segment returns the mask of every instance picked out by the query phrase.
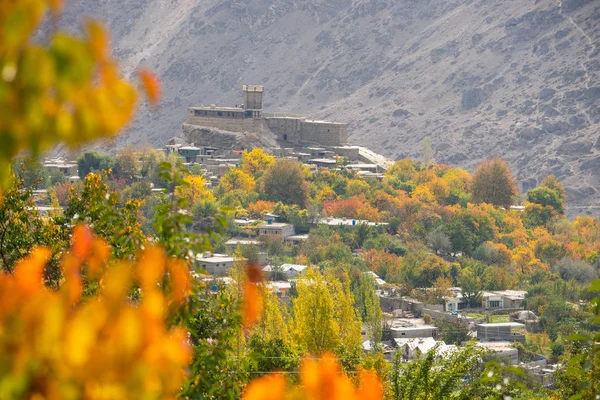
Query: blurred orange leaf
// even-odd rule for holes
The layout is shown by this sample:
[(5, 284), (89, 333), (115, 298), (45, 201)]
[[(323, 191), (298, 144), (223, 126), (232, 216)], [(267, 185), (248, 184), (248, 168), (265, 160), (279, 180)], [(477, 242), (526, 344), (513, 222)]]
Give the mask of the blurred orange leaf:
[(73, 252), (81, 261), (85, 260), (88, 256), (92, 248), (92, 232), (88, 227), (83, 224), (79, 224), (74, 228), (72, 237), (73, 247)]
[(104, 28), (98, 21), (89, 20), (86, 25), (89, 43), (91, 50), (93, 55), (96, 60), (104, 61), (107, 57), (108, 47), (108, 36)]
[(243, 397), (244, 400), (276, 400), (284, 398), (285, 392), (285, 384), (286, 386), (285, 378), (280, 374), (275, 374), (271, 375), (268, 375), (262, 378), (252, 381), (245, 390)]
[(145, 68), (140, 68), (138, 72), (140, 78), (149, 100), (151, 104), (155, 106), (159, 103), (161, 95), (161, 87), (160, 83), (158, 79), (154, 73)]
[(34, 248), (29, 256), (19, 261), (15, 268), (14, 274), (18, 285), (23, 292), (30, 293), (43, 287), (43, 271), (45, 266), (51, 255), (51, 253), (48, 249), (41, 247)]
[(58, 14), (62, 9), (64, 5), (64, 1), (62, 0), (49, 0), (50, 7), (53, 13)]
[(257, 284), (263, 281), (262, 271), (261, 271), (257, 264), (248, 264), (246, 268), (246, 281), (244, 284), (242, 307), (242, 323), (244, 328), (248, 329), (258, 322), (263, 309), (264, 303), (263, 295)]

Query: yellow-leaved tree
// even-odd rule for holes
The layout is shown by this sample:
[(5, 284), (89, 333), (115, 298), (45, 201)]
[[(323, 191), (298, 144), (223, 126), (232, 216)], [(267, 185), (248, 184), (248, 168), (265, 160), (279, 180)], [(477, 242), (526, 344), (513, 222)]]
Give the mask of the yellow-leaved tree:
[(207, 200), (214, 201), (214, 197), (212, 193), (206, 185), (206, 181), (204, 177), (199, 175), (188, 175), (183, 180), (182, 185), (176, 187), (175, 193), (176, 191), (177, 196), (182, 197), (188, 199), (191, 204), (195, 204), (197, 202), (201, 200)]

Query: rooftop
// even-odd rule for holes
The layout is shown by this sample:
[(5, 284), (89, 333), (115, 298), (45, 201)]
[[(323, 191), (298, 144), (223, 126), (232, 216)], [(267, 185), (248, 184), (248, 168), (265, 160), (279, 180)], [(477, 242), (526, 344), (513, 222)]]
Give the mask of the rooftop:
[(275, 228), (282, 228), (287, 227), (292, 225), (287, 223), (271, 222), (273, 223), (266, 223), (259, 226), (259, 228), (270, 228), (268, 227)]
[(244, 245), (250, 245), (252, 244), (257, 245), (261, 244), (261, 242), (257, 240), (249, 239), (245, 239), (234, 238), (227, 240), (224, 245), (235, 245), (239, 244)]
[(434, 330), (439, 329), (435, 326), (429, 325), (420, 325), (420, 326), (400, 327), (396, 326), (396, 327), (393, 326), (389, 329), (395, 330), (408, 331), (427, 330)]
[(483, 323), (475, 325), (488, 328), (492, 328), (497, 327), (495, 328), (506, 327), (525, 327), (525, 325), (520, 323), (512, 322), (502, 322), (498, 323)]
[(233, 107), (217, 106), (209, 105), (211, 106), (200, 106), (190, 107), (188, 108), (192, 110), (213, 111), (219, 111), (236, 112), (243, 113), (247, 110), (237, 107)]

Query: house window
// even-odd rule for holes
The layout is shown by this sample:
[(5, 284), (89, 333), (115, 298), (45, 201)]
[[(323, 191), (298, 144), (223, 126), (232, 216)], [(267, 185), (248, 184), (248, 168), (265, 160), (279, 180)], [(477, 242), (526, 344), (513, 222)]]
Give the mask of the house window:
[(220, 117), (222, 117), (222, 112), (217, 112), (217, 115)]
[(491, 308), (495, 308), (500, 307), (500, 301), (489, 301), (489, 307)]
[(404, 336), (405, 336), (405, 332), (402, 332), (401, 335)]

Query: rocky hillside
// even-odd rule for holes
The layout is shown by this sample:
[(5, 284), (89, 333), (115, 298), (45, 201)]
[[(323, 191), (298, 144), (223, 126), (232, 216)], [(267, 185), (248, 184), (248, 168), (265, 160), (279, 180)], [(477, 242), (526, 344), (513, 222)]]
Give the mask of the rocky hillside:
[(164, 102), (156, 114), (144, 110), (121, 141), (132, 143), (149, 142), (158, 146), (179, 132), (188, 106), (202, 104), (239, 104), (241, 83), (265, 84), (265, 108), (271, 111), (294, 111), (317, 117), (349, 122), (351, 140), (394, 158), (421, 156), (423, 139), (430, 136), (435, 160), (472, 168), (480, 160), (496, 153), (510, 162), (525, 188), (533, 186), (546, 174), (555, 173), (569, 188), (571, 211), (596, 213), (600, 210), (580, 207), (600, 204), (600, 0), (538, 0), (534, 1), (464, 0), (71, 0), (60, 24), (72, 28), (83, 14), (95, 15), (107, 21), (113, 33), (113, 45), (127, 75), (142, 63), (156, 69), (164, 85)]

